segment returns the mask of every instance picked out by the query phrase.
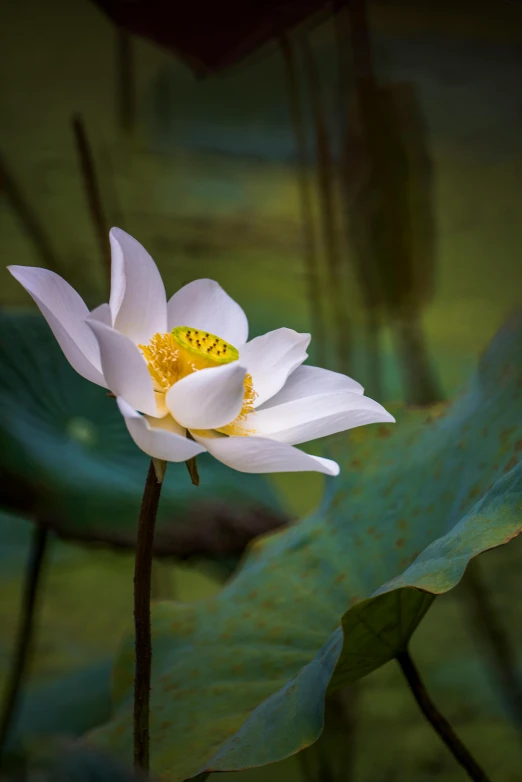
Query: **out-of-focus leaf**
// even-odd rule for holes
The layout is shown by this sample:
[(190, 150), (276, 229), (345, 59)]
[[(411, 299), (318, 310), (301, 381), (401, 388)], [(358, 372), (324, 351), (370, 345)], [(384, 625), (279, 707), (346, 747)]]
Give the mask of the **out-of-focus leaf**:
[[(34, 524), (31, 520), (0, 509), (0, 579), (9, 578), (24, 571), (29, 555)], [(48, 543), (50, 559), (53, 562), (71, 561), (83, 555), (81, 549), (72, 547), (52, 536)]]
[(45, 782), (145, 782), (146, 778), (144, 774), (134, 771), (131, 766), (125, 766), (108, 755), (99, 753), (86, 748), (75, 748), (64, 753), (52, 764)]
[(42, 782), (145, 782), (146, 777), (104, 753), (83, 747), (71, 746), (66, 742), (55, 741), (31, 754), (22, 754), (17, 758), (8, 758), (2, 767), (3, 771), (2, 778), (3, 782), (20, 782), (33, 779)]
[[(522, 446), (522, 317), (516, 317), (496, 336), (467, 392), (451, 404), (430, 412), (397, 410), (397, 425), (366, 428), (336, 439), (331, 453), (342, 461), (343, 471), (323, 509), (292, 528), (255, 543), (239, 574), (214, 598), (194, 605), (160, 604), (155, 609), (151, 738), (152, 768), (166, 779), (182, 780), (206, 770), (236, 770), (278, 761), (313, 743), (322, 731), (325, 694), (382, 666), (404, 647), (436, 595), (455, 587), (471, 557), (510, 540), (522, 529), (522, 465), (518, 462)], [(134, 643), (128, 639), (117, 662), (114, 681), (115, 716), (109, 724), (94, 732), (92, 738), (129, 758), (131, 754)]]
[(8, 749), (15, 751), (20, 747), (30, 746), (36, 741), (40, 743), (47, 738), (71, 738), (78, 737), (91, 728), (104, 722), (110, 716), (110, 687), (111, 661), (104, 660), (84, 669), (72, 672), (60, 678), (30, 688), (23, 694), (18, 712), (9, 740)]
[[(33, 313), (3, 312), (0, 316), (0, 490), (3, 503), (20, 512), (34, 516), (64, 537), (79, 540), (102, 542), (128, 547), (134, 545), (137, 519), (149, 459), (133, 443), (113, 399), (108, 397), (105, 390), (83, 379), (69, 366), (43, 318)], [(251, 538), (280, 526), (286, 519), (267, 480), (261, 475), (240, 475), (205, 454), (198, 458), (201, 486), (193, 487), (183, 464), (169, 464), (162, 493), (155, 544), (157, 555), (219, 558), (238, 557)]]
[(21, 518), (7, 512), (0, 511), (0, 566), (3, 577), (24, 566), (28, 553), (31, 537), (32, 525), (30, 521)]
[[(475, 715), (479, 714), (489, 716), (510, 718), (509, 711), (485, 664), (483, 659), (478, 656), (472, 657), (458, 657), (453, 659), (450, 655), (449, 659), (441, 659), (439, 666), (433, 666), (430, 673), (428, 684), (433, 691), (440, 695), (441, 699), (446, 701), (450, 699), (458, 700), (462, 710)], [(522, 666), (518, 667), (522, 673)]]
[(83, 669), (71, 672), (59, 678), (31, 687), (23, 692), (20, 705), (2, 759), (2, 770), (13, 775), (13, 779), (22, 779), (22, 769), (38, 772), (40, 778), (54, 782), (90, 782), (110, 780), (125, 782), (133, 779), (121, 765), (105, 755), (85, 748), (68, 750), (67, 746), (86, 731), (104, 722), (110, 716), (110, 687), (111, 661), (103, 660)]

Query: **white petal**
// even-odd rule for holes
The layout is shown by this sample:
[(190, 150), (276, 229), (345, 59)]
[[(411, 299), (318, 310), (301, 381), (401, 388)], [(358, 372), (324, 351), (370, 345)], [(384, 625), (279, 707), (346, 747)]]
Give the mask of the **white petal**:
[(255, 405), (257, 407), (270, 398), (282, 388), (290, 374), (300, 366), (307, 357), (306, 350), (310, 341), (310, 334), (302, 334), (287, 328), (281, 328), (255, 338), (239, 349), (240, 363), (245, 366), (253, 381), (253, 387), (257, 394)]
[(356, 381), (346, 375), (314, 366), (302, 365), (297, 368), (290, 376), (281, 390), (263, 405), (263, 409), (299, 399), (326, 393), (339, 392), (353, 393), (362, 395), (364, 391), (363, 387)]
[(178, 326), (187, 326), (211, 333), (230, 343), (235, 347), (246, 342), (248, 335), (248, 323), (247, 318), (241, 307), (224, 291), (218, 283), (210, 279), (200, 279), (187, 284), (173, 295), (168, 303), (168, 329), (171, 330)]
[(240, 425), (247, 431), (255, 431), (256, 435), (272, 438), (281, 442), (296, 444), (305, 442), (364, 425), (379, 422), (394, 422), (394, 418), (377, 402), (358, 393), (337, 392), (328, 394), (320, 394), (287, 402), (283, 404), (263, 409), (258, 409)]
[(68, 283), (55, 273), (47, 269), (19, 266), (11, 266), (7, 268), (32, 297), (45, 318), (68, 361), (77, 372), (90, 381), (107, 388), (102, 372), (98, 344), (86, 321), (89, 311), (82, 298)]
[(104, 303), (93, 309), (90, 313), (89, 318), (92, 320), (96, 320), (103, 323), (108, 326), (112, 327), (112, 314), (108, 303)]
[(250, 436), (214, 437), (201, 437), (195, 434), (194, 438), (206, 448), (214, 457), (228, 466), (241, 472), (254, 473), (289, 472), (315, 471), (334, 476), (338, 475), (340, 470), (339, 465), (334, 461), (320, 457), (310, 455), (287, 444), (261, 437)]
[(153, 259), (140, 243), (121, 229), (111, 228), (110, 237), (112, 258), (111, 265), (111, 283), (110, 306), (114, 328), (127, 336), (137, 344), (146, 344), (155, 333), (165, 333), (167, 329), (167, 310), (165, 290), (161, 276)]
[(203, 369), (193, 373), (175, 383), (167, 393), (166, 403), (173, 417), (185, 427), (196, 429), (210, 429), (223, 427), (235, 420), (243, 407), (245, 369), (236, 361), (222, 366)]
[(180, 462), (185, 461), (205, 451), (203, 446), (186, 437), (185, 430), (177, 424), (170, 416), (160, 419), (142, 416), (135, 410), (122, 398), (118, 398), (117, 402), (120, 410), (125, 419), (128, 430), (137, 446), (150, 456), (155, 458), (173, 462)]
[(103, 370), (109, 388), (115, 396), (122, 397), (137, 410), (150, 415), (159, 415), (154, 392), (152, 380), (145, 361), (137, 346), (127, 337), (115, 330), (96, 320), (87, 321), (98, 341), (99, 345)]

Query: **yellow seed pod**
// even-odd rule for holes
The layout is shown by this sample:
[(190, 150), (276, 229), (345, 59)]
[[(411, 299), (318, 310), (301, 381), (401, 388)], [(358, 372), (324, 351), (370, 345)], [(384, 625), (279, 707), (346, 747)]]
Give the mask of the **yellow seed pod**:
[(186, 326), (178, 326), (171, 331), (172, 338), (179, 350), (180, 360), (187, 363), (193, 369), (201, 369), (229, 363), (239, 359), (239, 354), (236, 348), (213, 334)]

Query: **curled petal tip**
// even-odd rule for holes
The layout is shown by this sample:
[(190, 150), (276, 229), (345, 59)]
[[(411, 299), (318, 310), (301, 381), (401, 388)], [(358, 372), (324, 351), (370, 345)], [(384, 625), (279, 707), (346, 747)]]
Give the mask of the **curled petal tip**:
[(327, 466), (327, 470), (325, 470), (325, 474), (332, 477), (337, 477), (340, 473), (340, 467), (338, 463), (334, 461), (329, 459), (323, 460), (328, 463)]

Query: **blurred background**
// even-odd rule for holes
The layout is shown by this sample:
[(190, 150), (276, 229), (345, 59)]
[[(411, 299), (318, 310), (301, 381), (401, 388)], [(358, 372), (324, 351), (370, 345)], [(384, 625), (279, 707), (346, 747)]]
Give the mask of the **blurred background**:
[[(368, 0), (192, 4), (114, 0), (3, 0), (0, 55), (0, 249), (4, 264), (46, 266), (68, 279), (91, 308), (108, 299), (108, 229), (115, 224), (135, 236), (155, 258), (170, 294), (195, 277), (215, 278), (248, 312), (252, 336), (282, 326), (312, 332), (311, 360), (356, 377), (377, 400), (425, 407), (453, 398), (472, 373), (481, 351), (522, 297), (520, 183), (522, 179), (522, 4), (510, 0)], [(102, 391), (73, 375), (18, 282), (0, 269), (0, 489), (0, 671), (6, 683), (20, 623), (24, 570), (38, 530), (46, 529), (33, 650), (15, 725), (6, 737), (9, 770), (23, 767), (25, 753), (40, 753), (52, 737), (73, 737), (108, 718), (110, 659), (131, 619), (132, 542), (145, 463)], [(160, 523), (154, 581), (155, 596), (190, 601), (214, 593), (233, 571), (249, 539), (314, 509), (323, 494), (320, 475), (257, 477), (239, 485), (233, 474), (203, 460), (201, 492), (190, 486), (182, 469), (169, 479)], [(388, 666), (359, 683), (332, 712), (327, 744), (272, 767), (235, 774), (237, 782), (274, 779), (383, 781), (461, 780), (464, 776), (422, 720), (395, 667)], [(470, 746), (486, 753), (496, 782), (521, 780), (522, 721), (517, 728), (487, 642), (479, 637), (473, 589), (463, 585), (438, 600), (414, 638), (414, 650), (441, 707)], [(509, 666), (516, 672), (522, 647), (519, 543), (481, 558), (481, 582), (508, 645)], [(331, 761), (327, 777), (321, 752)], [(343, 771), (333, 768), (340, 753)]]

